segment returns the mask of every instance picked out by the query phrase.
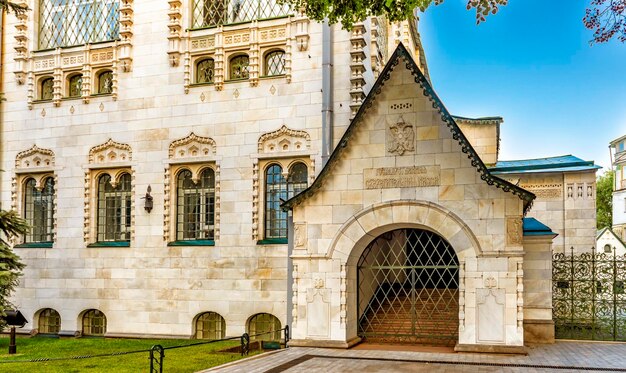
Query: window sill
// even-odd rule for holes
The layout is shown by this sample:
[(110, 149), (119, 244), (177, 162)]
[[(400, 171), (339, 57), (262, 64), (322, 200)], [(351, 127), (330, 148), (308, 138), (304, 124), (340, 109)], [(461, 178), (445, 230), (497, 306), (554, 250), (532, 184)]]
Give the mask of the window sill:
[(51, 99), (40, 99), (38, 100), (33, 100), (33, 104), (47, 103), (51, 103), (54, 101)]
[(96, 93), (89, 96), (90, 97), (94, 98), (99, 97), (103, 97), (112, 96), (112, 93)]
[(62, 97), (61, 99), (62, 101), (66, 101), (79, 100), (83, 98), (82, 96), (70, 96), (66, 97)]
[(257, 241), (257, 245), (263, 245), (282, 244), (287, 244), (288, 242), (287, 238), (266, 238), (268, 239), (264, 239)]
[(226, 84), (231, 83), (244, 82), (249, 81), (249, 78), (240, 78), (238, 79), (233, 79), (225, 80), (224, 83)]
[(29, 243), (25, 243), (19, 244), (14, 245), (14, 248), (52, 248), (53, 246), (53, 242), (33, 242)]
[(261, 80), (265, 80), (277, 78), (283, 78), (287, 75), (285, 74), (279, 74), (275, 75), (268, 75), (260, 76), (259, 79)]
[(98, 242), (92, 243), (87, 245), (87, 247), (130, 247), (130, 241), (105, 241), (103, 242)]
[(213, 86), (214, 84), (214, 82), (207, 82), (205, 83), (193, 83), (189, 85), (192, 89), (194, 87), (209, 86)]
[(169, 242), (166, 246), (215, 246), (215, 241), (213, 240), (180, 240), (178, 241)]

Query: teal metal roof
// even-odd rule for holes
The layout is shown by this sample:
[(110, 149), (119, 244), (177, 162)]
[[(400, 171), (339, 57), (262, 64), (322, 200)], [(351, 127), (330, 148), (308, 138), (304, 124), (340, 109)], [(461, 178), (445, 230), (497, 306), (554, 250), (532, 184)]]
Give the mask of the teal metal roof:
[(594, 164), (594, 161), (585, 161), (572, 155), (565, 155), (563, 156), (520, 160), (502, 161), (498, 161), (495, 166), (489, 167), (489, 170), (494, 174), (523, 173), (554, 172), (565, 172), (594, 170), (602, 168)]
[(532, 236), (553, 235), (557, 235), (549, 227), (540, 222), (534, 218), (523, 218), (523, 236)]

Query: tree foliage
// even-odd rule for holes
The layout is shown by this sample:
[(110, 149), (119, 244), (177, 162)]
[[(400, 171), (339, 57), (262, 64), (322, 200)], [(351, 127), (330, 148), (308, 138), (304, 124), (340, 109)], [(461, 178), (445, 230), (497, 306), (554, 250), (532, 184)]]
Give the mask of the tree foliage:
[(28, 7), (24, 4), (20, 4), (6, 0), (0, 0), (0, 7), (3, 11), (12, 12), (16, 14), (20, 14), (28, 10)]
[(614, 171), (610, 170), (597, 178), (596, 187), (596, 200), (597, 222), (597, 229), (601, 229), (612, 225), (612, 196), (614, 181)]
[(622, 42), (626, 42), (626, 0), (592, 0), (590, 6), (586, 11), (583, 21), (586, 28), (594, 31), (593, 39), (590, 43), (603, 43), (608, 41), (615, 37)]
[(3, 316), (5, 310), (14, 308), (8, 299), (18, 284), (18, 279), (25, 265), (21, 262), (19, 257), (13, 251), (9, 242), (10, 238), (20, 234), (26, 233), (29, 229), (26, 221), (19, 217), (15, 211), (8, 211), (0, 210), (0, 305), (0, 316)]

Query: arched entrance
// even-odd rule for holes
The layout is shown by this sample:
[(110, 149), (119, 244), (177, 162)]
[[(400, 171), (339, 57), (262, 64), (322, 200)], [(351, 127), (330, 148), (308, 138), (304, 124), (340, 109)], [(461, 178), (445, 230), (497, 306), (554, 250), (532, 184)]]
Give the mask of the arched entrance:
[(358, 305), (358, 335), (371, 342), (414, 343), (433, 345), (454, 346), (458, 340), (459, 261), (454, 250), (446, 240), (436, 233), (421, 229), (396, 229), (382, 234), (372, 241), (363, 252), (357, 264)]

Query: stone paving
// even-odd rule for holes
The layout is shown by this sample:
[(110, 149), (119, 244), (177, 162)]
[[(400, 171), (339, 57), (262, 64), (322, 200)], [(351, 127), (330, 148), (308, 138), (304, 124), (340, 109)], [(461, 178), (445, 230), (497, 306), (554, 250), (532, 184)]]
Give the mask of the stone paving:
[(567, 342), (563, 341), (552, 345), (541, 345), (530, 347), (528, 356), (467, 353), (442, 353), (380, 350), (348, 350), (313, 348), (292, 348), (263, 354), (207, 370), (202, 372), (241, 372), (252, 373), (305, 372), (309, 373), (354, 372), (366, 373), (375, 372), (505, 372), (569, 372), (592, 371), (617, 371), (626, 372), (626, 343)]

